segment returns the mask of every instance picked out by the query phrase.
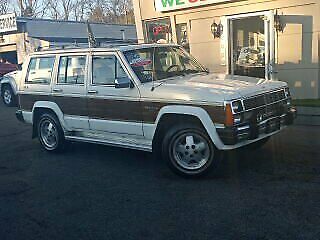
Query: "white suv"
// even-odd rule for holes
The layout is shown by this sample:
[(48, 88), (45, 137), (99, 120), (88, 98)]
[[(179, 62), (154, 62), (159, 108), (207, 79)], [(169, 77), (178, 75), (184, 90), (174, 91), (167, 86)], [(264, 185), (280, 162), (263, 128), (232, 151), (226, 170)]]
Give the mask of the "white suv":
[(0, 93), (2, 100), (5, 105), (9, 107), (16, 106), (17, 104), (17, 90), (21, 76), (21, 71), (14, 71), (4, 75), (0, 80)]
[(289, 90), (285, 82), (235, 76), (211, 74), (182, 48), (176, 45), (146, 45), (114, 46), (107, 48), (54, 50), (35, 53), (29, 56), (23, 67), (21, 83), (19, 87), (19, 109), (17, 113), (18, 120), (33, 124), (33, 137), (37, 136), (45, 149), (52, 152), (63, 149), (66, 141), (81, 141), (156, 152), (156, 154), (166, 160), (174, 171), (185, 176), (198, 176), (207, 172), (211, 168), (215, 168), (221, 152), (245, 146), (257, 147), (266, 142), (269, 137), (279, 132), (287, 125), (292, 124), (295, 114), (295, 109), (291, 107)]

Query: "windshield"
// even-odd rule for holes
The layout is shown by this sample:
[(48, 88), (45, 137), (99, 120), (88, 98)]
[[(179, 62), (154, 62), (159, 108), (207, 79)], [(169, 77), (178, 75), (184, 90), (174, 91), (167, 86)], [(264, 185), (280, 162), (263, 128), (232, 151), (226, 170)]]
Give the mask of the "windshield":
[(177, 76), (183, 76), (195, 73), (206, 72), (205, 68), (203, 67), (191, 56), (182, 48), (173, 46), (166, 46), (162, 47), (157, 47), (138, 49), (127, 51), (124, 52), (125, 57), (136, 74), (142, 83), (160, 80)]

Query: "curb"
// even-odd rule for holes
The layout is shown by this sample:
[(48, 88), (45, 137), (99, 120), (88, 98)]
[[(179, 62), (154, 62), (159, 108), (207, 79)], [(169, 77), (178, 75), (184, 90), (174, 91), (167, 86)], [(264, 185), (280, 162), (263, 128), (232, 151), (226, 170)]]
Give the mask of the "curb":
[(316, 107), (297, 107), (298, 115), (296, 121), (295, 119), (295, 124), (298, 125), (305, 125), (316, 126), (320, 126), (320, 108)]

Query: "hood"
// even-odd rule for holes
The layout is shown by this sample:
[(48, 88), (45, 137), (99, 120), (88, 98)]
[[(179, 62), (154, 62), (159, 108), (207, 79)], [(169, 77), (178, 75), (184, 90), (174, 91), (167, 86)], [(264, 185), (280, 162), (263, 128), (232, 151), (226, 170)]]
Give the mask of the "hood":
[(226, 100), (231, 100), (243, 97), (248, 97), (283, 87), (287, 85), (285, 82), (268, 80), (243, 76), (234, 76), (223, 74), (195, 74), (187, 76), (171, 78), (163, 81), (154, 83), (155, 89), (151, 92), (152, 83), (143, 84), (142, 97), (161, 98), (177, 100), (191, 101), (191, 100), (203, 102), (222, 102)]
[(10, 72), (5, 74), (4, 76), (9, 77), (15, 77), (21, 73), (21, 70), (14, 70), (16, 71), (12, 71)]
[(20, 83), (22, 72), (23, 71), (18, 70), (16, 71), (15, 71), (5, 74), (1, 80), (2, 83), (6, 82), (11, 84), (11, 86), (12, 86), (17, 89), (17, 88)]
[(8, 73), (16, 70), (17, 68), (18, 67), (14, 64), (8, 63), (0, 63), (0, 75), (4, 75)]

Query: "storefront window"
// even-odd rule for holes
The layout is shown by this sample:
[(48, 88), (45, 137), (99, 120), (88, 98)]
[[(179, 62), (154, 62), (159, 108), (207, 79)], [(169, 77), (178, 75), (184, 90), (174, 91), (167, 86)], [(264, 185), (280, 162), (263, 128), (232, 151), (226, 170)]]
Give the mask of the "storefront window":
[(232, 21), (232, 56), (233, 74), (238, 75), (245, 76), (249, 76), (263, 78), (265, 77), (265, 37), (264, 20), (259, 16), (254, 16), (240, 19), (236, 19)]
[(149, 43), (169, 43), (171, 40), (171, 36), (172, 38), (170, 19), (168, 18), (164, 18), (166, 19), (162, 19), (151, 21), (149, 21), (145, 22), (146, 40)]
[(177, 39), (177, 43), (183, 47), (189, 52), (190, 52), (189, 40), (188, 35), (187, 28), (187, 24), (185, 23), (181, 23), (183, 24), (178, 24), (176, 25)]

